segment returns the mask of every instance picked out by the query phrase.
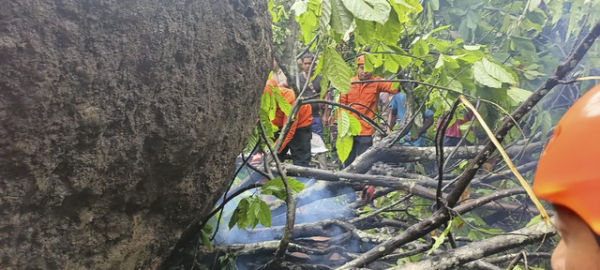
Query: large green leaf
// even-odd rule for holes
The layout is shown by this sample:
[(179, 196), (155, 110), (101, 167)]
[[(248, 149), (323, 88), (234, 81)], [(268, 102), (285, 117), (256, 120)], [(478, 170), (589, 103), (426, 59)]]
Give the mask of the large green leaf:
[(345, 111), (341, 111), (341, 112), (338, 119), (338, 126), (337, 124), (338, 130), (338, 135), (339, 137), (343, 137), (347, 135), (349, 133), (350, 123), (349, 117), (347, 112)]
[(365, 63), (364, 67), (365, 71), (374, 71), (374, 70), (382, 65), (383, 65), (383, 59), (382, 54), (366, 54), (365, 59)]
[(341, 0), (331, 0), (331, 6), (332, 10), (331, 17), (331, 26), (335, 32), (341, 34), (345, 34), (351, 26), (353, 19), (352, 13), (345, 8)]
[(306, 0), (298, 0), (292, 5), (290, 9), (294, 12), (296, 16), (299, 16), (303, 14), (307, 11), (308, 5), (308, 1)]
[(271, 225), (271, 212), (269, 207), (261, 198), (260, 203), (260, 211), (257, 215), (257, 217), (261, 224), (266, 227), (270, 227)]
[(403, 55), (390, 55), (390, 58), (394, 60), (396, 62), (404, 69), (405, 69), (412, 63), (413, 59), (412, 57)]
[(277, 103), (278, 108), (287, 116), (290, 113), (292, 105), (285, 100), (281, 94), (277, 93), (273, 93), (274, 98)]
[(424, 41), (425, 40), (419, 38), (411, 47), (409, 51), (410, 51), (411, 54), (417, 57), (423, 57), (428, 55), (429, 54), (429, 50), (428, 43)]
[(345, 162), (349, 155), (352, 149), (353, 143), (353, 137), (351, 136), (346, 136), (344, 137), (338, 138), (336, 142), (336, 146), (338, 157), (342, 163)]
[(352, 70), (345, 62), (339, 53), (334, 49), (336, 48), (332, 46), (327, 46), (324, 51), (323, 56), (324, 65), (323, 63), (323, 76), (327, 78), (331, 83), (331, 85), (339, 90), (343, 93), (347, 93), (350, 88), (350, 78), (352, 75)]
[(411, 11), (415, 13), (419, 13), (424, 10), (423, 9), (422, 5), (420, 4), (419, 0), (394, 0), (393, 2), (397, 4), (399, 4), (407, 8)]
[(494, 88), (498, 88), (502, 87), (502, 83), (488, 74), (486, 71), (482, 61), (479, 61), (474, 63), (472, 69), (473, 69), (473, 73), (475, 80), (481, 84)]
[(378, 24), (376, 26), (376, 35), (378, 39), (385, 44), (388, 44), (392, 46), (398, 44), (398, 39), (402, 36), (404, 29), (403, 24), (400, 23), (398, 18), (396, 12), (390, 12), (389, 18), (384, 25)]
[(230, 229), (237, 224), (239, 228), (243, 228), (247, 226), (248, 222), (247, 217), (247, 213), (249, 209), (249, 202), (248, 198), (244, 198), (239, 202), (230, 219), (228, 226)]
[(342, 0), (345, 7), (356, 17), (363, 20), (370, 21), (374, 21), (383, 24), (387, 21), (391, 7), (386, 0)]
[(362, 131), (362, 126), (360, 122), (354, 115), (350, 114), (348, 114), (349, 123), (349, 127), (350, 133), (354, 136), (360, 135), (361, 129)]
[(503, 83), (515, 84), (516, 82), (515, 78), (507, 71), (504, 68), (497, 64), (490, 61), (486, 58), (483, 58), (482, 63), (485, 70), (489, 75), (493, 77), (499, 81)]
[(321, 3), (321, 10), (319, 18), (319, 27), (323, 33), (327, 32), (330, 26), (330, 24), (332, 13), (332, 5), (331, 0), (322, 0)]
[[(280, 176), (269, 181), (262, 186), (262, 194), (272, 195), (282, 200), (285, 200), (287, 196), (285, 191), (285, 187)], [(291, 190), (292, 194), (296, 194), (304, 189), (304, 184), (294, 178), (288, 177), (287, 180)]]
[(315, 35), (314, 31), (317, 29), (318, 25), (318, 19), (316, 15), (313, 11), (308, 11), (297, 17), (297, 19), (300, 23), (300, 27), (302, 34), (300, 37), (301, 41), (305, 44), (308, 44), (312, 39)]
[(247, 213), (247, 218), (252, 229), (254, 229), (256, 225), (257, 225), (259, 221), (258, 219), (258, 215), (260, 212), (260, 203), (261, 199), (256, 196), (252, 196), (250, 200), (250, 205)]
[(515, 103), (519, 104), (525, 101), (532, 93), (532, 92), (516, 87), (511, 87), (507, 90), (507, 94)]
[(399, 63), (395, 61), (392, 57), (386, 56), (384, 62), (383, 61), (384, 65), (385, 70), (386, 70), (392, 73), (396, 73), (397, 72), (399, 67), (400, 67)]

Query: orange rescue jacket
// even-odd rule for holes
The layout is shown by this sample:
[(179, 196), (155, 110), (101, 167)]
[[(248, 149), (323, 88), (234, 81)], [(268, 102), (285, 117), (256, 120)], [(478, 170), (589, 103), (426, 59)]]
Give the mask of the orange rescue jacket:
[[(293, 122), (281, 146), (278, 150), (278, 152), (281, 152), (294, 136), (296, 129), (312, 125), (312, 110), (311, 105), (305, 104), (300, 107), (296, 118)], [(272, 121), (272, 123), (281, 129), (287, 120), (287, 117), (279, 107), (278, 107), (276, 111), (275, 117)], [(282, 91), (282, 95), (285, 100), (292, 106), (295, 101), (295, 95), (294, 91), (288, 88), (283, 87), (279, 87)], [(269, 94), (272, 94), (272, 90), (270, 86), (277, 87), (277, 84), (274, 79), (269, 79), (265, 87), (264, 91)]]
[[(351, 84), (350, 90), (345, 94), (340, 94), (340, 104), (348, 105), (370, 118), (373, 119), (377, 104), (380, 91), (381, 92), (386, 92), (394, 94), (398, 93), (397, 89), (392, 89), (392, 82), (367, 82), (363, 83), (357, 83)], [(362, 136), (366, 136), (374, 134), (374, 128), (369, 123), (362, 119), (357, 114), (351, 113), (360, 121), (362, 129), (360, 135)], [(351, 82), (359, 81), (358, 76), (351, 78)], [(373, 77), (369, 80), (381, 80), (381, 77)]]

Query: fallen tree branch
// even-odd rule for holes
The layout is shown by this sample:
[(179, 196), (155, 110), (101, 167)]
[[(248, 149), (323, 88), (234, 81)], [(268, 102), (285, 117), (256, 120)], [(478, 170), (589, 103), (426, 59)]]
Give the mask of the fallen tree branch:
[(547, 237), (554, 235), (556, 232), (553, 227), (547, 226), (542, 222), (538, 224), (511, 232), (505, 235), (496, 236), (491, 238), (476, 242), (467, 245), (438, 255), (426, 260), (411, 264), (399, 266), (391, 269), (398, 269), (415, 270), (419, 269), (436, 270), (450, 269), (478, 259), (510, 249), (527, 245), (542, 240)]
[[(499, 172), (495, 173), (491, 173), (481, 177), (474, 178), (472, 181), (473, 184), (478, 182), (485, 183), (491, 183), (499, 180), (508, 178), (513, 175), (512, 171), (509, 169)], [(517, 170), (521, 173), (525, 173), (534, 169), (537, 167), (537, 161), (532, 161), (517, 167)]]
[[(368, 175), (349, 173), (341, 171), (335, 172), (313, 168), (309, 168), (287, 164), (283, 165), (290, 176), (312, 177), (324, 181), (332, 181), (344, 183), (353, 186), (358, 190), (365, 185), (369, 185), (394, 188), (426, 199), (435, 200), (435, 192), (431, 189), (424, 186), (426, 185), (433, 188), (437, 185), (437, 180), (430, 181), (399, 178), (391, 176), (375, 175)], [(486, 209), (499, 210), (516, 210), (521, 208), (521, 206), (500, 202), (495, 202), (494, 204), (486, 205)], [(507, 191), (513, 191), (513, 189)]]
[[(491, 258), (488, 258), (484, 259), (485, 261), (496, 264), (496, 263), (500, 263), (508, 261), (513, 259), (518, 256), (521, 256), (522, 253), (517, 253), (513, 254), (509, 254)], [(526, 256), (529, 260), (537, 258), (538, 259), (543, 259), (547, 260), (551, 258), (551, 254), (550, 253), (542, 252), (534, 252), (530, 253), (526, 253)]]
[[(419, 161), (429, 160), (434, 161), (436, 160), (435, 147), (394, 146), (389, 148), (380, 148), (375, 151), (379, 157), (372, 160), (372, 162), (399, 163)], [(457, 159), (469, 159), (474, 157), (485, 148), (481, 145), (475, 146), (449, 147), (443, 147), (444, 152), (456, 151), (452, 158)], [(541, 141), (527, 145), (516, 145), (507, 149), (507, 153), (512, 156), (517, 154), (521, 151), (533, 151), (537, 149), (541, 149), (543, 145)]]
[(478, 260), (471, 262), (464, 265), (465, 268), (466, 266), (466, 269), (487, 270), (503, 270), (503, 268), (498, 267), (488, 262), (481, 260)]

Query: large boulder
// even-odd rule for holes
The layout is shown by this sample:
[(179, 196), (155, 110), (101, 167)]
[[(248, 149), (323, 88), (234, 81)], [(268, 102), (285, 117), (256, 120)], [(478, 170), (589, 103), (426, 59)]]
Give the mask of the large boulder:
[(270, 22), (265, 0), (173, 0), (169, 1), (43, 0), (0, 0), (0, 269), (147, 269), (157, 266), (177, 241), (181, 233), (195, 217), (206, 216), (230, 180), (236, 155), (240, 152), (257, 118), (260, 95), (271, 65)]

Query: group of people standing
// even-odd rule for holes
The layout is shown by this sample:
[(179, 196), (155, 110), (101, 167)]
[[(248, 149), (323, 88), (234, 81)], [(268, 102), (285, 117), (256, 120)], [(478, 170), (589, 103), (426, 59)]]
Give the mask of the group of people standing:
[[(406, 113), (406, 94), (393, 87), (393, 83), (373, 75), (364, 69), (365, 56), (361, 55), (356, 59), (357, 75), (351, 78), (351, 85), (348, 92), (339, 95), (339, 103), (351, 107), (370, 119), (374, 119), (378, 105), (384, 104), (382, 109), (390, 109), (387, 119), (388, 131), (403, 119)], [(323, 125), (329, 125), (330, 108), (321, 104), (302, 105), (296, 120), (283, 143), (280, 153), (286, 153), (289, 148), (294, 165), (309, 166), (310, 158), (310, 143), (313, 132), (323, 138)], [(300, 95), (306, 99), (321, 95), (321, 75), (317, 75), (312, 78), (311, 67), (315, 65), (314, 55), (306, 54), (301, 57), (302, 72), (296, 75), (295, 82), (299, 91), (295, 92), (288, 88), (287, 80), (275, 62), (273, 76), (266, 85), (265, 92), (269, 86), (277, 85), (284, 91), (286, 100), (292, 105), (296, 96)], [(373, 137), (375, 130), (372, 125), (355, 114), (351, 112), (361, 123), (361, 131), (359, 135), (353, 137), (353, 147), (343, 166), (348, 166), (360, 155), (373, 145)], [(423, 125), (414, 132), (409, 132), (399, 143), (409, 146), (424, 146), (426, 132), (433, 123), (433, 110), (425, 109), (423, 113)], [(456, 120), (454, 124), (447, 128), (444, 145), (456, 145), (460, 139), (461, 135), (459, 125), (470, 120), (473, 114), (469, 113), (463, 120)], [(272, 122), (281, 128), (284, 122), (282, 117), (277, 118)], [(284, 114), (278, 110), (279, 116)]]

